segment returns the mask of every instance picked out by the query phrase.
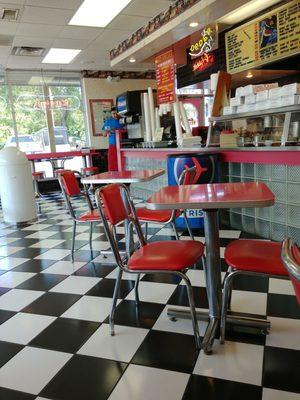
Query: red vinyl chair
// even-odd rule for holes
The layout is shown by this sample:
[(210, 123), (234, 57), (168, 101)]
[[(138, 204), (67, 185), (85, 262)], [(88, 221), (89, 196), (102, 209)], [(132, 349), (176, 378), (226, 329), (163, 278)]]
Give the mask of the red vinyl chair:
[[(114, 316), (123, 272), (134, 274), (138, 277), (141, 273), (148, 274), (162, 273), (169, 274), (175, 274), (184, 280), (186, 284), (189, 301), (197, 350), (200, 348), (200, 340), (192, 288), (189, 280), (185, 273), (189, 267), (196, 263), (204, 255), (204, 246), (201, 242), (197, 242), (193, 240), (183, 241), (164, 241), (147, 243), (142, 231), (141, 226), (137, 217), (136, 211), (126, 186), (121, 184), (113, 184), (97, 189), (96, 200), (103, 223), (105, 232), (112, 249), (119, 270), (113, 296), (113, 302), (109, 319), (111, 336), (115, 334), (114, 327)], [(127, 220), (132, 223), (138, 236), (140, 248), (136, 249), (126, 262), (126, 258), (122, 259), (118, 247), (115, 231), (115, 227)], [(139, 303), (138, 296), (138, 287), (137, 284), (135, 288), (136, 301), (137, 307)]]
[(96, 174), (100, 173), (99, 172), (99, 168), (97, 167), (92, 166), (90, 167), (85, 167), (81, 169), (81, 172), (83, 176), (88, 176)]
[[(172, 226), (176, 239), (179, 240), (179, 236), (176, 227), (175, 223), (175, 219), (182, 214), (185, 220), (186, 225), (191, 239), (194, 240), (194, 237), (191, 229), (189, 225), (186, 213), (186, 210), (150, 210), (145, 207), (141, 207), (136, 209), (137, 216), (140, 222), (145, 223), (145, 236), (147, 240), (148, 223), (158, 224), (162, 224), (166, 225), (169, 224)], [(179, 178), (179, 185), (187, 185), (195, 183), (195, 180), (197, 172), (196, 167), (186, 168), (182, 173)]]
[(299, 305), (300, 307), (300, 252), (299, 248), (296, 243), (293, 243), (291, 239), (286, 239), (282, 245), (282, 249), (281, 254), (282, 260), (287, 270), (291, 280), (294, 287), (295, 293)]
[[(81, 190), (75, 175), (75, 172), (71, 171), (66, 171), (61, 173), (60, 173), (58, 177), (61, 189), (64, 196), (68, 211), (70, 215), (73, 220), (73, 228), (72, 243), (71, 258), (74, 263), (74, 253), (75, 243), (76, 229), (77, 223), (90, 223), (89, 238), (89, 244), (92, 251), (92, 237), (93, 223), (101, 220), (98, 210), (93, 208), (92, 202), (87, 191), (81, 191)], [(74, 209), (72, 202), (72, 198), (79, 198), (84, 197), (87, 203), (89, 211), (85, 213), (78, 215)]]
[(33, 181), (34, 185), (35, 196), (38, 197), (42, 197), (42, 194), (40, 193), (38, 184), (39, 180), (45, 179), (45, 173), (44, 171), (41, 171), (37, 172), (32, 172)]
[(221, 323), (220, 342), (224, 343), (225, 339), (226, 323), (227, 310), (228, 310), (230, 301), (233, 281), (236, 276), (241, 275), (246, 275), (261, 276), (284, 279), (288, 279), (288, 273), (282, 260), (281, 259), (281, 243), (262, 240), (244, 239), (240, 239), (232, 242), (225, 248), (224, 258), (229, 268), (227, 275), (224, 280), (223, 287), (222, 309), (221, 316)]

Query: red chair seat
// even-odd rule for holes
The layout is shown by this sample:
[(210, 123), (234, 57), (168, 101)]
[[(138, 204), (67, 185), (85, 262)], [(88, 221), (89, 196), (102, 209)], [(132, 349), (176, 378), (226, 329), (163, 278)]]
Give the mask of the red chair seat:
[(87, 221), (91, 222), (95, 222), (100, 220), (101, 218), (99, 213), (98, 210), (94, 210), (91, 212), (87, 212), (83, 214), (80, 215), (78, 219), (83, 222), (87, 222)]
[(287, 276), (288, 274), (281, 259), (281, 243), (272, 242), (261, 240), (246, 240), (241, 239), (231, 242), (225, 249), (224, 257), (227, 264), (237, 270), (251, 271), (253, 272), (277, 275)]
[(34, 178), (39, 179), (43, 179), (45, 176), (45, 172), (43, 171), (39, 171), (41, 172), (33, 172), (32, 175)]
[[(170, 210), (150, 210), (145, 207), (140, 207), (142, 208), (136, 208), (136, 210), (137, 216), (140, 221), (153, 222), (161, 223), (165, 223), (170, 220), (172, 215), (172, 211)], [(180, 211), (176, 211), (176, 218), (180, 215)]]
[(137, 250), (131, 257), (128, 262), (128, 268), (132, 270), (157, 270), (180, 271), (195, 264), (203, 255), (204, 249), (204, 245), (200, 242), (190, 240), (188, 241), (168, 241), (152, 242)]
[(99, 172), (99, 171), (98, 167), (84, 167), (86, 168), (82, 168), (82, 172), (84, 173), (95, 172)]

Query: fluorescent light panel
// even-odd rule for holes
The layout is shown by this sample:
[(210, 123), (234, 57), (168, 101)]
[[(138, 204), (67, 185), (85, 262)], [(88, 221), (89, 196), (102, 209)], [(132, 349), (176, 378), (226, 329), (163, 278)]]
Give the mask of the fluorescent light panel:
[(253, 0), (249, 2), (240, 7), (226, 15), (220, 18), (218, 21), (219, 22), (227, 24), (234, 24), (239, 22), (275, 4), (279, 2), (280, 0)]
[(132, 0), (84, 0), (84, 1), (72, 18), (69, 23), (69, 25), (87, 26), (94, 27), (104, 27), (108, 25)]
[(71, 63), (74, 58), (82, 51), (78, 49), (69, 49), (55, 48), (51, 48), (43, 60), (42, 63), (61, 64), (67, 64)]

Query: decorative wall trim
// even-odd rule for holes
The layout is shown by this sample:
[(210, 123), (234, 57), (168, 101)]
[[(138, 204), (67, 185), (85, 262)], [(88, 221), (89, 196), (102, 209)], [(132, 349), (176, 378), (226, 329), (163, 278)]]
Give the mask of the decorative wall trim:
[(93, 78), (106, 79), (110, 79), (115, 81), (121, 79), (156, 79), (155, 75), (155, 71), (92, 71), (87, 70), (83, 71), (83, 78)]

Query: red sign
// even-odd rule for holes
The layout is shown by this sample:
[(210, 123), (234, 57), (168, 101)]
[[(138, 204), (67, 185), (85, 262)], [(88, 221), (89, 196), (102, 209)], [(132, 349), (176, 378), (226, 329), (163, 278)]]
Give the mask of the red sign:
[(167, 52), (160, 55), (155, 59), (156, 73), (157, 89), (157, 93), (158, 105), (166, 103), (174, 102), (175, 98), (175, 72), (174, 55), (172, 50)]
[(50, 99), (46, 99), (44, 100), (35, 100), (33, 108), (36, 109), (40, 109), (44, 110), (51, 109), (68, 109), (70, 106), (68, 99), (62, 99), (54, 100)]
[(193, 62), (193, 72), (200, 71), (200, 72), (205, 71), (205, 70), (213, 65), (215, 61), (214, 55), (211, 53), (204, 53), (200, 58)]

